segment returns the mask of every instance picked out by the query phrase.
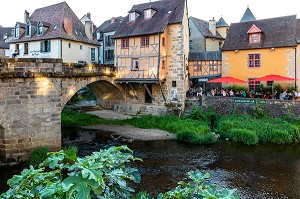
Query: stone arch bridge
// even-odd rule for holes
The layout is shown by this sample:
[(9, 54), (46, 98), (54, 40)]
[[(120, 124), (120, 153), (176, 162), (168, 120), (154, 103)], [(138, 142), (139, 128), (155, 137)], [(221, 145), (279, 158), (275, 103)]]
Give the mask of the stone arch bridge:
[(88, 86), (96, 95), (98, 104), (109, 109), (118, 103), (124, 102), (125, 98), (123, 88), (114, 83), (115, 73), (115, 68), (111, 66), (95, 65), (87, 65), (83, 67), (79, 65), (70, 65), (64, 64), (60, 59), (2, 59), (0, 62), (0, 162), (10, 162), (15, 161), (19, 162), (27, 159), (30, 149), (43, 145), (48, 145), (53, 150), (61, 148), (61, 112), (64, 106), (77, 91), (84, 86)]

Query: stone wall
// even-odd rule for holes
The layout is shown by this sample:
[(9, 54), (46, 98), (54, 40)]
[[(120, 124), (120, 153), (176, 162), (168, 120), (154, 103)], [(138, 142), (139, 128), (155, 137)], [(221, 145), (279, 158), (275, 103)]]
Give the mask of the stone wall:
[(247, 114), (251, 115), (253, 112), (252, 110), (255, 106), (260, 105), (270, 117), (276, 117), (274, 118), (286, 116), (288, 115), (292, 117), (300, 117), (300, 101), (282, 100), (268, 100), (252, 98), (239, 98), (221, 97), (203, 96), (202, 101), (202, 107), (205, 111), (210, 107), (217, 112), (223, 115), (229, 115), (234, 112), (241, 114)]
[(167, 108), (166, 106), (162, 106), (147, 104), (117, 104), (119, 105), (115, 105), (114, 110), (115, 112), (123, 114), (135, 116), (140, 115), (163, 115), (167, 113)]

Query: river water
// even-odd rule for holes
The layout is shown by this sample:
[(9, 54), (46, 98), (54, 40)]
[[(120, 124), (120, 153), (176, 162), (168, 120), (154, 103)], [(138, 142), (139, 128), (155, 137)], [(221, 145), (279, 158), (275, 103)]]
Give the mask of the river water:
[[(63, 142), (63, 146), (72, 145), (78, 145), (80, 156), (88, 155), (93, 151), (117, 145), (126, 145), (133, 150), (135, 157), (143, 158), (143, 162), (138, 162), (133, 165), (140, 171), (142, 177), (141, 183), (133, 186), (137, 191), (142, 190), (149, 192), (152, 196), (156, 196), (158, 193), (170, 190), (176, 186), (178, 181), (187, 179), (186, 172), (198, 169), (204, 172), (209, 172), (212, 176), (211, 180), (221, 188), (236, 188), (242, 198), (277, 198), (300, 198), (300, 145), (291, 145), (285, 146), (268, 144), (257, 146), (250, 146), (224, 141), (220, 141), (213, 145), (205, 146), (182, 143), (175, 140), (153, 141), (138, 141), (128, 142), (122, 138), (117, 141), (112, 138), (110, 132), (105, 132), (86, 130), (70, 130), (64, 129)], [(0, 174), (2, 178), (8, 169), (11, 174), (18, 173), (20, 169), (14, 168), (14, 170), (8, 168), (4, 169), (0, 169)], [(5, 189), (3, 177), (0, 182), (2, 187), (1, 191)]]

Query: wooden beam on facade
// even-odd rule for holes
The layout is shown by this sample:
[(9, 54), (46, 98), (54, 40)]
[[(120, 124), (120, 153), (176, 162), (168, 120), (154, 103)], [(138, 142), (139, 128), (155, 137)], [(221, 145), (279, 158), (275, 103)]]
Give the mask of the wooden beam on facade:
[(163, 92), (161, 82), (159, 82), (160, 88), (164, 101), (165, 102), (166, 102), (166, 98)]
[(146, 84), (144, 84), (146, 90), (149, 95), (152, 99), (154, 102), (155, 100), (152, 94)]

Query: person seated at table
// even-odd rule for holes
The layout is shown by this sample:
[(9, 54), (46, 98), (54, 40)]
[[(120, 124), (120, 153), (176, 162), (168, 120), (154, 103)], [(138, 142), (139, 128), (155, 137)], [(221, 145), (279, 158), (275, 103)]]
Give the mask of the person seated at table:
[(252, 89), (250, 93), (250, 98), (254, 98), (256, 93), (253, 89)]
[(276, 89), (274, 92), (274, 98), (276, 99), (280, 99), (280, 95), (278, 91)]
[(210, 92), (211, 96), (215, 96), (215, 90), (212, 88)]
[(192, 97), (193, 93), (192, 95), (192, 88), (190, 86), (189, 89), (186, 93), (186, 97)]
[(232, 88), (229, 92), (229, 96), (231, 97), (235, 97), (235, 95), (233, 90)]
[(241, 97), (245, 98), (246, 96), (246, 92), (243, 90), (241, 90), (240, 93), (241, 93)]
[(281, 92), (281, 100), (288, 100), (288, 97), (287, 92), (285, 89), (282, 94)]
[(227, 95), (226, 91), (223, 89), (222, 89), (221, 93), (223, 97), (226, 97)]

